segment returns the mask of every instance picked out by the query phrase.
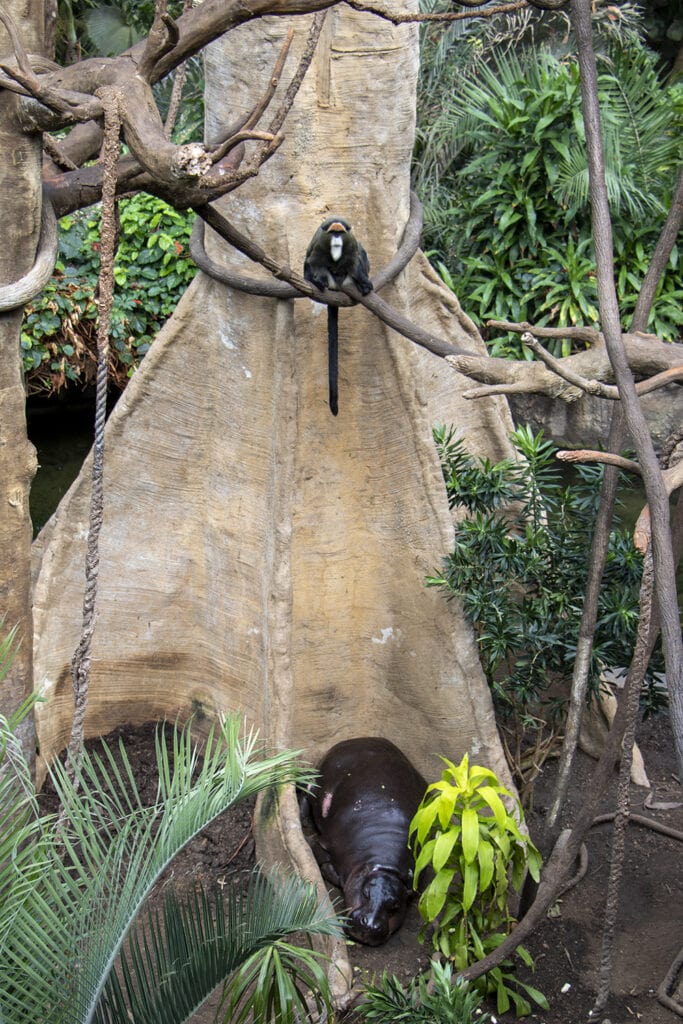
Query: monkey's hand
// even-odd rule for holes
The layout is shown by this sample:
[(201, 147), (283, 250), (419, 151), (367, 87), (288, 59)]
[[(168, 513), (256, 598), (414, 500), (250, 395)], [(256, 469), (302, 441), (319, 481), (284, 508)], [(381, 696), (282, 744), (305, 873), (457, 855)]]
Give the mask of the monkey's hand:
[(329, 280), (327, 274), (316, 274), (308, 265), (304, 265), (304, 279), (322, 291), (329, 287)]

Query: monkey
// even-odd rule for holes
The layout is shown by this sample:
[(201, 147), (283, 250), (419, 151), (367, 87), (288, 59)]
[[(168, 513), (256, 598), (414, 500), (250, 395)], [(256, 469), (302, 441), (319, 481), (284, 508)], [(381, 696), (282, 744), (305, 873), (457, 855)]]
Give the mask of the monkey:
[[(338, 217), (332, 217), (325, 220), (316, 231), (307, 249), (304, 264), (304, 279), (323, 291), (325, 288), (338, 289), (348, 282), (353, 283), (364, 296), (374, 289), (369, 276), (369, 260), (365, 250), (355, 237), (348, 221)], [(338, 306), (328, 305), (328, 360), (329, 406), (333, 415), (338, 415)]]

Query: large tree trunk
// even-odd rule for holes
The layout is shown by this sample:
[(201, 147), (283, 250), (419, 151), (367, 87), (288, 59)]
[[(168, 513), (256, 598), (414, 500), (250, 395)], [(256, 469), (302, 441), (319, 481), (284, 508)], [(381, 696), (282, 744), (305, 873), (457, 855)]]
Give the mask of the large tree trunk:
[[(436, 420), (455, 423), (473, 448), (496, 459), (508, 454), (509, 413), (503, 399), (467, 403), (460, 394), (464, 381), (441, 360), (392, 333), (362, 308), (340, 311), (340, 413), (335, 419), (327, 407), (327, 353), (324, 309), (306, 300), (278, 301), (232, 291), (200, 274), (133, 379), (108, 422), (100, 581), (87, 734), (103, 733), (124, 721), (241, 711), (271, 745), (301, 747), (313, 761), (336, 740), (355, 735), (381, 734), (395, 741), (430, 778), (441, 772), (438, 752), (458, 761), (465, 750), (505, 776), (490, 699), (473, 638), (457, 604), (424, 587), (424, 578), (452, 545), (452, 525), (430, 428)], [(329, 13), (316, 56), (286, 126), (288, 139), (257, 179), (222, 203), (223, 212), (280, 260), (300, 268), (308, 241), (323, 217), (334, 212), (350, 217), (376, 271), (392, 256), (407, 219), (417, 57), (417, 33), (341, 7)], [(69, 663), (79, 630), (89, 478), (87, 465), (35, 545), (36, 680), (45, 702), (38, 715), (41, 756), (48, 760), (67, 743), (71, 712)], [(210, 134), (261, 93), (289, 24), (273, 18), (236, 30), (211, 47), (206, 64)], [(384, 296), (411, 318), (460, 346), (484, 352), (476, 331), (420, 253)], [(262, 856), (313, 874), (289, 792), (273, 818), (263, 809), (260, 834)], [(212, 256), (244, 272), (262, 273), (213, 239)], [(311, 19), (294, 21), (300, 50)]]
[[(23, 374), (20, 342), (22, 308), (0, 314), (0, 629), (5, 633), (16, 626), (20, 648), (1, 690), (0, 713), (14, 712), (32, 691), (32, 623), (30, 593), (30, 565), (31, 525), (28, 500), (30, 484), (36, 469), (35, 451), (27, 439)], [(0, 90), (0, 222), (3, 226), (3, 243), (0, 249), (0, 285), (13, 284), (33, 266), (40, 232), (41, 214), (41, 142), (39, 136), (27, 137), (16, 125), (17, 98), (11, 92)], [(43, 0), (9, 0), (4, 6), (16, 21), (26, 51), (42, 53)], [(35, 748), (33, 720), (29, 715), (19, 728), (28, 762), (33, 763)], [(0, 27), (0, 61), (13, 63), (14, 57), (5, 29)]]

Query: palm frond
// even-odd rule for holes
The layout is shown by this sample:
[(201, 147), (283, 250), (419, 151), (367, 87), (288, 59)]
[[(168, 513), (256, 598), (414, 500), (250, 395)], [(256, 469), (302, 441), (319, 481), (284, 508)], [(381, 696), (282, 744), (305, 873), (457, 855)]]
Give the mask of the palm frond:
[[(148, 915), (144, 928), (136, 925), (121, 961), (121, 972), (111, 974), (94, 1021), (98, 1024), (108, 1024), (133, 1019), (138, 1024), (178, 1024), (189, 1019), (216, 987), (247, 964), (262, 970), (264, 963), (272, 963), (274, 952), (292, 932), (323, 935), (339, 934), (338, 921), (319, 902), (314, 888), (297, 878), (272, 881), (258, 872), (253, 876), (246, 894), (223, 892), (218, 886), (210, 897), (202, 890), (189, 894), (182, 903), (169, 889), (162, 912)], [(314, 964), (320, 965), (313, 973), (317, 986), (324, 995), (327, 986), (322, 954), (304, 949), (292, 953), (291, 964), (294, 974), (302, 973), (297, 983), (301, 985)]]
[[(674, 185), (683, 154), (680, 136), (674, 121), (674, 108), (656, 82), (656, 70), (652, 55), (641, 47), (628, 51), (617, 49), (612, 53), (602, 55), (600, 62), (599, 84), (606, 181), (611, 210), (641, 221), (650, 216), (662, 218), (666, 211), (666, 201)], [(569, 160), (562, 165), (557, 183), (562, 197), (572, 204), (587, 206), (589, 194), (587, 163), (584, 144), (573, 147)]]
[(242, 737), (240, 719), (227, 717), (210, 733), (201, 758), (188, 731), (173, 730), (173, 767), (161, 736), (157, 740), (157, 754), (160, 783), (157, 798), (152, 807), (144, 807), (134, 783), (131, 767), (123, 749), (121, 771), (104, 744), (102, 755), (85, 753), (73, 783), (60, 763), (52, 768), (51, 775), (69, 822), (58, 849), (52, 837), (44, 840), (40, 870), (30, 861), (11, 883), (13, 926), (5, 939), (0, 967), (0, 1005), (15, 1024), (92, 1021), (102, 991), (130, 928), (151, 889), (177, 852), (211, 821), (238, 800), (272, 785), (309, 779), (311, 775), (296, 766), (296, 754), (291, 752), (258, 757), (255, 732)]

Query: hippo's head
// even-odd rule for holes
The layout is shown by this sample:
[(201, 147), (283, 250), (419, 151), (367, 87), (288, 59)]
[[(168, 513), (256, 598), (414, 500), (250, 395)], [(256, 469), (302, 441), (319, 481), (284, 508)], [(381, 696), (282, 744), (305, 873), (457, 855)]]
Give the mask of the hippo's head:
[(403, 923), (410, 894), (405, 882), (395, 870), (378, 867), (348, 880), (344, 888), (345, 899), (348, 907), (346, 930), (350, 937), (364, 944), (374, 946), (383, 944)]

